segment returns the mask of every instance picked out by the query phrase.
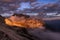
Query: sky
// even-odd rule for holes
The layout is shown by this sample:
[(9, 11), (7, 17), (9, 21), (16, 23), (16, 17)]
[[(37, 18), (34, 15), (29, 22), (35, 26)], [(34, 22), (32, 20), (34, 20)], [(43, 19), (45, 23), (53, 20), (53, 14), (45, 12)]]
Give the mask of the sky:
[(57, 1), (59, 0), (38, 0), (39, 2), (46, 3), (51, 3), (52, 1), (52, 3)]
[[(23, 2), (19, 5), (21, 6), (17, 9), (20, 10), (24, 10), (26, 8), (30, 8), (30, 6), (29, 2)], [(44, 4), (51, 3), (57, 2), (59, 0), (36, 0), (39, 2)]]

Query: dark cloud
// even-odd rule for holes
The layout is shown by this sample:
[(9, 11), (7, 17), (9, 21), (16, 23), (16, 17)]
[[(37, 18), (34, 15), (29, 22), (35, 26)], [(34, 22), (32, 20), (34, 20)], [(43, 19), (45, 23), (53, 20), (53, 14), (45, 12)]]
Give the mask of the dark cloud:
[(18, 2), (16, 1), (23, 2), (29, 2), (27, 1), (33, 2), (37, 0), (0, 0), (2, 2)]

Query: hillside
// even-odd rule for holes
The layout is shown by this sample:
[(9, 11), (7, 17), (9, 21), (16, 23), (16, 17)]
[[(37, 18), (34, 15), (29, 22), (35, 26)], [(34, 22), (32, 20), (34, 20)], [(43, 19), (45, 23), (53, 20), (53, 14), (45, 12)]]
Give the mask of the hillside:
[[(59, 28), (60, 24), (59, 26), (60, 22), (60, 20), (53, 20), (49, 21), (51, 20), (47, 21), (45, 20), (46, 25), (44, 26), (48, 29), (42, 30), (40, 28), (30, 29), (32, 28), (29, 29), (21, 28), (14, 26), (16, 27), (12, 27), (5, 24), (4, 21), (5, 18), (1, 16), (0, 17), (0, 21), (1, 19), (0, 24), (0, 40), (60, 40), (60, 33), (57, 31), (60, 31)], [(56, 28), (57, 26), (57, 30)], [(50, 29), (50, 30), (49, 31), (49, 29)], [(52, 30), (53, 29), (55, 30)], [(55, 32), (54, 33), (54, 31), (55, 31)]]

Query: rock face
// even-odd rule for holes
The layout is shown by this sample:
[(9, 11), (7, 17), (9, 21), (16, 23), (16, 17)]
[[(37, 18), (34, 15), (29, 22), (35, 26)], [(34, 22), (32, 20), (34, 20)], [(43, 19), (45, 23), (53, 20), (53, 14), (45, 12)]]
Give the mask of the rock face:
[(14, 15), (9, 18), (6, 18), (5, 21), (6, 24), (11, 26), (15, 26), (27, 28), (43, 28), (44, 22), (42, 20), (34, 19), (36, 18), (31, 18), (27, 15), (20, 14), (18, 15)]

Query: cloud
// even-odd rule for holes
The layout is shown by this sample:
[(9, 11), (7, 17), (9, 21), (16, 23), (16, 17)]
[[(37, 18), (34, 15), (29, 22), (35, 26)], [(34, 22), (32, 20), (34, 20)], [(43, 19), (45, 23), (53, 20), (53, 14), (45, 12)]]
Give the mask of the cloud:
[(33, 2), (37, 0), (0, 0), (2, 2), (18, 2), (16, 1), (23, 2), (29, 2), (27, 1)]

